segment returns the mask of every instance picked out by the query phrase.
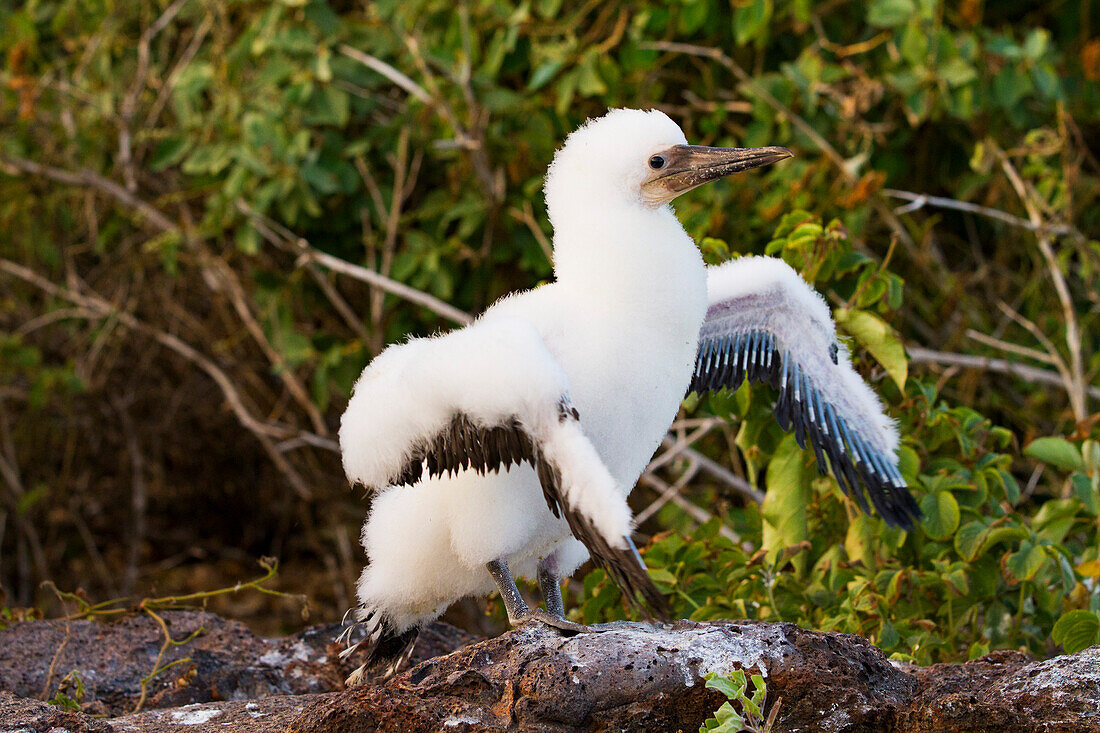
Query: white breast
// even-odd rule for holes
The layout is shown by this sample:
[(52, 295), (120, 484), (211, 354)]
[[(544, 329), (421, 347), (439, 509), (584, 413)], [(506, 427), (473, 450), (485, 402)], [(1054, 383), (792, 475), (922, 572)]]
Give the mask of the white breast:
[(581, 414), (581, 425), (624, 492), (629, 492), (659, 444), (675, 416), (688, 385), (695, 358), (699, 330), (706, 311), (706, 271), (694, 244), (670, 215), (672, 226), (660, 233), (659, 242), (634, 239), (632, 258), (618, 260), (619, 271), (583, 282), (566, 281), (544, 286), (498, 305), (501, 312), (524, 313), (540, 331), (548, 347), (569, 377), (572, 397)]

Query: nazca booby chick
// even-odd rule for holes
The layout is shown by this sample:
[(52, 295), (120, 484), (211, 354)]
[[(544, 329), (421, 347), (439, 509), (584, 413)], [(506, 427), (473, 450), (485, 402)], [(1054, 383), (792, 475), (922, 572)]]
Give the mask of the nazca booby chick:
[[(668, 203), (683, 192), (732, 173), (773, 163), (792, 155), (784, 148), (721, 149), (688, 145), (682, 130), (662, 112), (621, 109), (589, 122), (570, 135), (548, 170), (544, 193), (553, 234), (554, 282), (498, 301), (468, 327), (390, 347), (372, 361), (355, 386), (339, 432), (345, 470), (351, 481), (378, 490), (361, 536), (369, 560), (358, 584), (357, 626), (364, 628), (368, 666), (387, 665), (389, 675), (408, 656), (419, 629), (461, 597), (501, 591), (511, 624), (536, 619), (564, 629), (584, 629), (565, 620), (560, 582), (589, 557), (607, 570), (632, 604), (665, 616), (667, 609), (631, 542), (632, 518), (626, 498), (665, 434), (686, 392), (737, 387), (745, 377), (779, 387), (778, 417), (803, 442), (809, 437), (823, 471), (827, 454), (840, 485), (867, 510), (864, 489), (886, 520), (907, 527), (918, 512), (896, 468), (897, 434), (874, 394), (852, 369), (824, 302), (788, 265), (774, 258), (744, 258), (708, 269)], [(529, 610), (512, 577), (537, 578), (547, 610)]]

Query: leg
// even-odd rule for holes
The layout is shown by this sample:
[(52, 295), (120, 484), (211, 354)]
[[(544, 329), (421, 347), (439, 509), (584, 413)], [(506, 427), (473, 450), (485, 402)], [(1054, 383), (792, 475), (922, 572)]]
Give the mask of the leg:
[(545, 600), (546, 610), (550, 615), (564, 619), (565, 615), (562, 595), (556, 560), (552, 554), (540, 561), (538, 568), (538, 578), (540, 589)]
[(576, 633), (592, 630), (588, 627), (570, 622), (561, 617), (552, 615), (539, 609), (531, 611), (519, 592), (512, 577), (506, 561), (502, 558), (485, 564), (487, 569), (496, 582), (505, 604), (510, 624), (514, 626), (520, 625), (529, 621), (537, 621), (566, 632)]
[(524, 622), (529, 617), (530, 612), (512, 577), (506, 561), (503, 558), (486, 563), (486, 568), (496, 583), (505, 605), (510, 624), (514, 626)]

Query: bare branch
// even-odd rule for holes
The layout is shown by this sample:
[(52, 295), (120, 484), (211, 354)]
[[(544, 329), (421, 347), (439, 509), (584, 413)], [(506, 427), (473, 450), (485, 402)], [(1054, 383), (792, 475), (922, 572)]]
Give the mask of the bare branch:
[[(670, 500), (695, 521), (701, 524), (705, 523), (713, 519), (715, 515), (684, 498), (677, 493), (670, 493)], [(639, 481), (662, 494), (668, 493), (669, 485), (655, 476), (643, 474)], [(719, 534), (735, 543), (741, 543), (741, 538), (724, 523), (720, 523)]]
[[(1032, 222), (997, 209), (954, 199), (895, 189), (882, 189), (882, 195), (907, 200), (911, 202), (894, 210), (896, 214), (908, 213), (919, 210), (926, 206), (955, 210), (974, 214), (998, 220), (1011, 225), (1033, 231), (1039, 231)], [(1083, 237), (1075, 228), (1063, 224), (1053, 224), (1045, 226), (1045, 231), (1053, 234)]]
[(662, 441), (662, 445), (683, 455), (699, 465), (700, 469), (723, 482), (737, 493), (758, 504), (762, 503), (765, 495), (743, 479), (737, 476), (720, 464), (712, 460), (701, 453), (687, 446), (678, 447), (678, 442), (670, 435), (666, 435)]
[(328, 431), (323, 417), (304, 387), (288, 366), (282, 354), (274, 348), (267, 338), (248, 304), (244, 290), (236, 274), (222, 259), (211, 256), (203, 258), (208, 266), (206, 269), (214, 275), (225, 289), (234, 307), (250, 334), (266, 356), (290, 394), (309, 417), (315, 432), (325, 436)]
[(151, 53), (150, 47), (154, 37), (173, 20), (188, 0), (175, 0), (141, 35), (137, 48), (138, 62), (131, 85), (121, 102), (119, 116), (119, 164), (123, 172), (126, 189), (131, 192), (137, 191), (137, 185), (132, 152), (131, 133), (130, 128), (140, 95), (145, 88)]
[[(756, 82), (739, 64), (719, 49), (675, 42), (657, 41), (640, 43), (639, 48), (692, 55), (711, 59), (728, 69), (752, 93), (785, 117), (818, 147), (850, 183), (856, 182), (857, 177), (850, 163), (822, 136), (807, 122)], [(916, 245), (908, 231), (881, 197), (877, 195), (871, 198), (871, 203), (903, 243), (912, 250)]]
[(525, 201), (523, 205), (523, 209), (513, 207), (509, 209), (509, 214), (515, 219), (525, 224), (539, 245), (545, 256), (548, 262), (553, 263), (552, 245), (549, 239), (542, 230), (535, 218), (533, 214), (533, 210), (530, 202)]
[(664, 491), (648, 506), (636, 515), (635, 520), (636, 524), (640, 525), (667, 503), (685, 487), (697, 473), (699, 467), (698, 464), (689, 460), (689, 465), (680, 477)]
[(375, 286), (404, 299), (422, 306), (435, 313), (456, 323), (465, 325), (474, 321), (470, 315), (429, 294), (406, 285), (365, 267), (350, 263), (316, 249), (305, 240), (296, 236), (250, 207), (240, 199), (236, 204), (240, 211), (251, 218), (260, 233), (271, 243), (283, 248), (291, 247), (299, 253), (298, 265), (312, 262)]
[(312, 499), (312, 493), (298, 473), (275, 447), (272, 438), (284, 438), (292, 434), (287, 429), (262, 422), (252, 415), (245, 406), (240, 394), (227, 375), (214, 362), (174, 335), (154, 328), (140, 321), (128, 312), (118, 310), (106, 300), (97, 295), (79, 293), (56, 284), (29, 269), (8, 260), (0, 258), (0, 269), (33, 285), (53, 296), (64, 299), (93, 311), (103, 317), (112, 317), (122, 324), (151, 338), (195, 364), (209, 375), (219, 387), (230, 407), (242, 425), (255, 435), (273, 462), (285, 476), (300, 498), (307, 500)]
[(197, 54), (206, 36), (212, 28), (214, 23), (214, 15), (207, 13), (194, 33), (189, 43), (158, 92), (157, 97), (145, 119), (144, 128), (151, 128), (155, 125), (175, 86), (181, 73), (190, 63)]
[(1066, 387), (1075, 419), (1079, 425), (1087, 419), (1086, 386), (1081, 348), (1081, 340), (1076, 313), (1069, 290), (1050, 241), (1046, 234), (1042, 217), (1024, 182), (1006, 154), (996, 146), (991, 146), (1000, 161), (1001, 166), (1027, 211), (1031, 222), (1035, 227), (1036, 241), (1045, 260), (1059, 300), (1061, 304), (1066, 331), (1066, 341), (1070, 358), (1069, 370), (1070, 374)]
[(365, 53), (346, 44), (339, 46), (339, 51), (348, 57), (364, 65), (382, 75), (414, 97), (429, 107), (436, 107), (437, 103), (429, 93), (412, 79), (391, 65), (374, 56)]
[(966, 333), (968, 337), (986, 345), (1010, 353), (1014, 353), (1049, 364), (1054, 364), (1056, 360), (1048, 353), (1002, 340), (985, 334), (973, 329), (967, 329)]
[(177, 224), (157, 209), (139, 198), (125, 188), (111, 180), (89, 170), (69, 171), (15, 156), (0, 153), (0, 162), (8, 165), (22, 172), (40, 176), (63, 184), (96, 188), (135, 210), (161, 231), (171, 231), (179, 228)]
[[(928, 363), (959, 366), (1007, 374), (1032, 382), (1053, 385), (1064, 389), (1065, 383), (1059, 374), (1049, 371), (1013, 362), (1004, 359), (939, 351), (907, 345), (906, 350), (911, 362), (916, 363)], [(1100, 400), (1100, 387), (1088, 386), (1088, 394)]]

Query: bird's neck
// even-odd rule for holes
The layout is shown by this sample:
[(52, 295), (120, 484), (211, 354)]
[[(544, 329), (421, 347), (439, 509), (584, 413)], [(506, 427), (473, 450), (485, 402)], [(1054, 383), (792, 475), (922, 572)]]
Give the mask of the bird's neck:
[(554, 238), (554, 268), (557, 281), (565, 288), (584, 293), (586, 298), (604, 301), (609, 305), (637, 306), (647, 302), (656, 307), (667, 307), (669, 300), (676, 301), (685, 297), (705, 294), (705, 270), (698, 250), (669, 207), (640, 212), (634, 207), (627, 210), (604, 209), (583, 221), (558, 224)]

